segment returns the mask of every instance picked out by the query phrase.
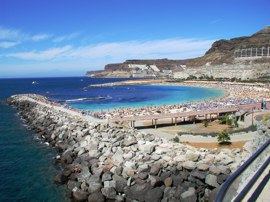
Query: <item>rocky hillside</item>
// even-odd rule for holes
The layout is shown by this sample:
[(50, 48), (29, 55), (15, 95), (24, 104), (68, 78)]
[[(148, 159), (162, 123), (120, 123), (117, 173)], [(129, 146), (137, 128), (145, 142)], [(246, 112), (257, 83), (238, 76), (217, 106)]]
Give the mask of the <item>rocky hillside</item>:
[(189, 66), (199, 66), (207, 64), (205, 63), (218, 64), (229, 63), (229, 64), (233, 63), (234, 57), (233, 59), (234, 52), (236, 49), (243, 48), (250, 48), (254, 47), (270, 46), (270, 26), (268, 26), (254, 34), (250, 36), (244, 37), (233, 38), (229, 40), (224, 40), (224, 39), (217, 41), (213, 43), (211, 48), (206, 52), (204, 56), (190, 60), (187, 64)]
[[(160, 59), (138, 60), (140, 59), (128, 60), (122, 63), (106, 64), (104, 72), (98, 72), (98, 75), (104, 76), (108, 73), (116, 71), (125, 72), (131, 71), (128, 68), (128, 64), (145, 64), (150, 65), (154, 64), (161, 70), (168, 69), (172, 70), (181, 71), (182, 69), (182, 65), (186, 65), (188, 67), (199, 67), (208, 64), (214, 65), (218, 65), (226, 63), (226, 64), (230, 64), (234, 63), (234, 52), (236, 49), (243, 48), (259, 47), (266, 46), (264, 47), (270, 46), (270, 26), (268, 26), (263, 29), (250, 36), (246, 36), (234, 38), (228, 40), (222, 39), (214, 42), (209, 50), (203, 56), (196, 58), (180, 60)], [(253, 60), (254, 63), (270, 62), (270, 59), (259, 59), (257, 60)], [(88, 72), (87, 74), (89, 75), (97, 72)]]

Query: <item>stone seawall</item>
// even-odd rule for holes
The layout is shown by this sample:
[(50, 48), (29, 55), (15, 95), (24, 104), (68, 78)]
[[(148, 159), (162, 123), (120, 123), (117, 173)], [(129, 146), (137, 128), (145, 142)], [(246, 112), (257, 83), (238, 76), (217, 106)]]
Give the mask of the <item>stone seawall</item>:
[(145, 135), (136, 130), (113, 126), (87, 118), (80, 114), (57, 105), (38, 95), (30, 94), (26, 95), (16, 95), (9, 98), (8, 103), (17, 107), (21, 116), (34, 131), (45, 141), (58, 150), (59, 154), (56, 158), (61, 164), (63, 169), (61, 173), (55, 177), (55, 181), (61, 184), (67, 184), (72, 200), (93, 202), (106, 201), (160, 201), (164, 202), (181, 201), (212, 201), (217, 190), (231, 172), (241, 164), (248, 154), (246, 150), (235, 149), (231, 150), (227, 149), (215, 150), (197, 149), (183, 144), (171, 142), (164, 139), (155, 137), (149, 134)]

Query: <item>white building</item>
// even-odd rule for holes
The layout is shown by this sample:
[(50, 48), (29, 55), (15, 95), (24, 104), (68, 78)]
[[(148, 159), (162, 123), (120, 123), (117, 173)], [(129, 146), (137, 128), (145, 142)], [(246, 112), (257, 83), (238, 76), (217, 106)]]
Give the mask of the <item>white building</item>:
[(160, 72), (160, 71), (156, 65), (150, 65), (150, 68), (155, 72)]
[(144, 65), (140, 64), (128, 64), (128, 67), (132, 69), (133, 69), (147, 70), (148, 68), (148, 66), (143, 64)]

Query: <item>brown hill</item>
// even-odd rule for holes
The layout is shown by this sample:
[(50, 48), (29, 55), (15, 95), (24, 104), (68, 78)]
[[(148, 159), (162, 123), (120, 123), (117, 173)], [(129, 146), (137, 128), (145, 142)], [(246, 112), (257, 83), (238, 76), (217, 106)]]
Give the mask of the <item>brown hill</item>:
[[(162, 69), (181, 70), (181, 65), (185, 65), (188, 67), (192, 67), (201, 66), (207, 64), (217, 65), (225, 63), (230, 64), (234, 63), (234, 52), (236, 49), (243, 48), (267, 47), (270, 46), (270, 26), (268, 26), (263, 29), (250, 36), (238, 37), (227, 40), (223, 39), (217, 41), (213, 43), (211, 47), (205, 54), (205, 55), (197, 58), (181, 60), (159, 59), (139, 60), (141, 59), (127, 60), (123, 63), (107, 64), (105, 67), (105, 71), (128, 71), (128, 64), (146, 64), (150, 65), (155, 64), (159, 69), (164, 70)], [(265, 59), (261, 59), (259, 60), (254, 60), (255, 63), (264, 62)]]
[(190, 60), (187, 64), (189, 66), (199, 66), (203, 65), (207, 63), (216, 64), (221, 64), (226, 63), (230, 64), (233, 63), (234, 59), (234, 52), (236, 49), (243, 48), (252, 48), (266, 46), (270, 46), (270, 26), (265, 27), (265, 28), (250, 36), (244, 37), (233, 38), (229, 40), (219, 40), (213, 43), (211, 48), (206, 52), (204, 56)]

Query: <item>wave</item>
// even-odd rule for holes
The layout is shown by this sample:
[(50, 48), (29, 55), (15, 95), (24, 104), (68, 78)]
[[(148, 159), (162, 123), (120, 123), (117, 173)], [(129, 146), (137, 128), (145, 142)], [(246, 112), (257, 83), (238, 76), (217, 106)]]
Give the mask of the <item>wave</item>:
[(82, 98), (72, 99), (66, 100), (64, 101), (68, 103), (75, 102), (79, 102), (90, 101), (105, 100), (111, 99), (113, 97), (107, 96), (105, 97), (101, 96), (97, 96), (99, 97), (87, 98)]

